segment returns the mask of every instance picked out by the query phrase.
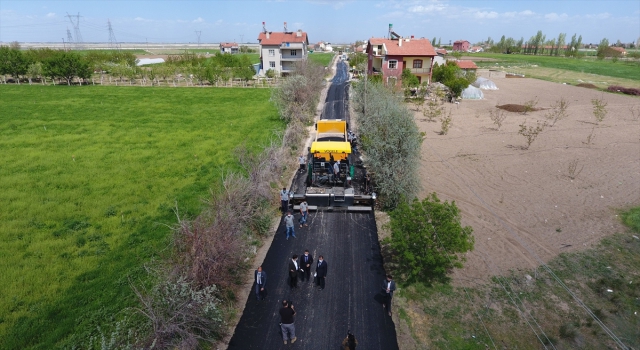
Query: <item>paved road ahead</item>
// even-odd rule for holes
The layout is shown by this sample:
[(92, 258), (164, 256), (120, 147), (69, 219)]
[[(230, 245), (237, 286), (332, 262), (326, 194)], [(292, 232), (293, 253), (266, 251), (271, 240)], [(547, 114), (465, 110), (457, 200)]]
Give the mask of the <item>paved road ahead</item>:
[(336, 73), (332, 79), (332, 83), (327, 92), (327, 96), (321, 117), (321, 119), (341, 119), (349, 121), (347, 96), (349, 84), (347, 66), (343, 61), (338, 61), (336, 68)]
[[(379, 243), (373, 214), (338, 212), (311, 212), (309, 220), (309, 227), (300, 229), (296, 226), (296, 238), (285, 239), (285, 230), (282, 222), (262, 265), (268, 276), (267, 286), (268, 294), (266, 301), (257, 301), (253, 292), (249, 295), (245, 309), (229, 345), (229, 349), (270, 349), (291, 348), (315, 350), (340, 349), (340, 344), (349, 329), (356, 335), (359, 349), (379, 349), (392, 350), (398, 348), (394, 324), (382, 307), (379, 291), (384, 275)], [(288, 273), (288, 262), (293, 254), (303, 255), (304, 249), (309, 249), (314, 259), (323, 254), (328, 264), (328, 273), (325, 289), (321, 291), (314, 287), (311, 282), (299, 282), (299, 288), (291, 291), (287, 283)], [(339, 61), (337, 71), (327, 95), (327, 103), (323, 112), (323, 118), (348, 120), (346, 96), (348, 83), (346, 65)], [(278, 311), (283, 299), (292, 300), (297, 312), (295, 324), (298, 342), (284, 346), (280, 332)]]

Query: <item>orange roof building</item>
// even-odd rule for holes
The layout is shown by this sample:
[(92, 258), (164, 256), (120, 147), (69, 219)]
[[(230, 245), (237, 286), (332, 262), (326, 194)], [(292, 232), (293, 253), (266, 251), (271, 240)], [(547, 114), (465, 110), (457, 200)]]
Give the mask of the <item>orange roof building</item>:
[(300, 30), (293, 32), (270, 32), (265, 30), (259, 34), (258, 39), (260, 46), (261, 74), (263, 74), (268, 70), (272, 70), (276, 72), (280, 75), (286, 75), (294, 71), (295, 62), (306, 59), (308, 54), (308, 47), (309, 43), (307, 33)]
[(457, 60), (456, 63), (462, 70), (475, 70), (478, 68), (474, 62), (469, 60)]
[(398, 37), (393, 39), (379, 38), (371, 38), (368, 42), (367, 46), (368, 64), (368, 75), (381, 75), (385, 84), (392, 85), (399, 85), (401, 82), (401, 76), (403, 69), (409, 69), (411, 73), (417, 76), (420, 82), (430, 83), (431, 77), (431, 73), (433, 62), (433, 58), (437, 55), (430, 41), (424, 38), (417, 39), (413, 37), (407, 38)]

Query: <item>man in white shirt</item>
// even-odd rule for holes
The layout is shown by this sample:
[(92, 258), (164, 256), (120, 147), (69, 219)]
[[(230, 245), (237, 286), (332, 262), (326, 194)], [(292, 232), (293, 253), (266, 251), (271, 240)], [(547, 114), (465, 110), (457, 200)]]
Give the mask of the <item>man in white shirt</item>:
[(282, 189), (280, 192), (281, 207), (282, 209), (283, 214), (286, 214), (288, 210), (289, 192), (286, 188), (282, 188)]
[(299, 171), (300, 173), (304, 173), (304, 172), (306, 169), (306, 158), (304, 155), (300, 155), (298, 158), (300, 168)]
[(307, 222), (308, 212), (308, 205), (305, 199), (301, 204), (300, 202), (299, 208), (301, 215), (301, 217), (299, 221), (301, 229), (303, 226), (304, 225), (305, 227), (308, 226), (306, 222)]
[(291, 261), (289, 263), (289, 278), (290, 286), (292, 289), (297, 287), (298, 276), (298, 272), (300, 268), (298, 261), (298, 256), (294, 254), (292, 257)]

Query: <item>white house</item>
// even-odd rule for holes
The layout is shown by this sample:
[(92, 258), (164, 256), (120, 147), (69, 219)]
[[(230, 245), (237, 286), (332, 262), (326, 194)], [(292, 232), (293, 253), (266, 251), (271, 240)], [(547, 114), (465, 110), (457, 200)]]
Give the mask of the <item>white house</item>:
[(300, 30), (293, 32), (270, 32), (265, 30), (259, 34), (258, 41), (260, 45), (261, 75), (264, 75), (267, 70), (271, 69), (277, 72), (281, 75), (286, 75), (294, 70), (294, 65), (296, 61), (305, 60), (308, 55), (308, 40), (307, 33)]

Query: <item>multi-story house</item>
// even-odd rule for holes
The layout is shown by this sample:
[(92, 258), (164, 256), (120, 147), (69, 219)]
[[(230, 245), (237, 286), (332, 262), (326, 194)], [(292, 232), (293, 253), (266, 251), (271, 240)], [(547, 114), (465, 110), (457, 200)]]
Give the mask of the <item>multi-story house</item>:
[(469, 51), (470, 47), (470, 42), (466, 40), (458, 40), (453, 43), (452, 51), (466, 52)]
[(260, 53), (261, 67), (260, 74), (263, 75), (270, 69), (275, 71), (280, 75), (286, 75), (294, 71), (295, 62), (306, 59), (308, 55), (308, 40), (307, 33), (300, 30), (293, 32), (270, 32), (265, 30), (259, 34), (258, 41), (260, 45)]
[(432, 45), (428, 39), (415, 39), (412, 35), (409, 39), (400, 37), (391, 39), (381, 38), (371, 38), (368, 42), (366, 52), (368, 56), (368, 75), (382, 75), (382, 79), (385, 84), (393, 86), (401, 83), (402, 70), (406, 68), (410, 70), (412, 74), (416, 75), (421, 83), (429, 83), (431, 79), (433, 61), (435, 56), (437, 55)]

